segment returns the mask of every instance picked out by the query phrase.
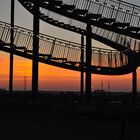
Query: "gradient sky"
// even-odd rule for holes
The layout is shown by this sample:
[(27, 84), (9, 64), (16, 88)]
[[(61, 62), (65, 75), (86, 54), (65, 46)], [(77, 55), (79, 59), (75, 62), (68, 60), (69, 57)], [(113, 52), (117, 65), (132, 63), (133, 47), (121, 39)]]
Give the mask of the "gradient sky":
[[(58, 90), (62, 91), (67, 90), (75, 90), (79, 91), (80, 81), (80, 73), (78, 72), (73, 71), (55, 67), (39, 63), (39, 89), (42, 90)], [(111, 91), (131, 91), (131, 88), (132, 74), (130, 74), (122, 76), (109, 76), (97, 75), (93, 74), (92, 77), (92, 89), (100, 89), (102, 80), (104, 84), (104, 88), (107, 89), (107, 85), (109, 81), (111, 87)], [(32, 64), (31, 60), (16, 56), (14, 56), (14, 89), (16, 90), (20, 90), (24, 88), (24, 78), (26, 75), (28, 87), (26, 88), (31, 89), (31, 74)], [(81, 37), (77, 34), (52, 26), (41, 21), (40, 26), (40, 31), (46, 34), (47, 34), (60, 38), (73, 41), (79, 42)], [(32, 15), (28, 12), (21, 6), (17, 0), (15, 0), (16, 7), (15, 12), (15, 24), (26, 28), (32, 29)], [(8, 89), (9, 66), (9, 54), (4, 52), (0, 51), (0, 88), (4, 88)], [(0, 19), (1, 21), (10, 22), (10, 0), (0, 0)], [(136, 5), (140, 5), (140, 1), (138, 0), (127, 0), (125, 1), (130, 2), (136, 4)], [(140, 77), (140, 69), (137, 70), (138, 74), (138, 90), (140, 90), (140, 83), (139, 85)], [(95, 41), (94, 40), (94, 45), (97, 46), (102, 47), (103, 45)]]

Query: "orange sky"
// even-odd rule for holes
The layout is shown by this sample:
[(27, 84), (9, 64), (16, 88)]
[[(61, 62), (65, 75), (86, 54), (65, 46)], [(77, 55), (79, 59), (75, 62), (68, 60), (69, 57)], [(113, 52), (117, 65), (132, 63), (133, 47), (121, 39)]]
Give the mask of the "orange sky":
[[(78, 72), (73, 71), (65, 69), (59, 68), (52, 66), (40, 63), (39, 66), (39, 89), (42, 90), (58, 90), (62, 91), (67, 90), (75, 90), (79, 91), (80, 87), (80, 73)], [(109, 81), (111, 86), (111, 91), (131, 91), (131, 74), (126, 75), (122, 76), (109, 76), (97, 75), (93, 74), (92, 77), (92, 89), (98, 89), (102, 86), (101, 85), (102, 80), (104, 84), (104, 88), (107, 89), (107, 85)], [(31, 71), (32, 67), (31, 63), (32, 64), (31, 60), (26, 59), (21, 57), (15, 56), (14, 57), (14, 89), (16, 90), (20, 90), (24, 88), (24, 78), (26, 75), (27, 81), (27, 88), (30, 89), (31, 89), (31, 77), (32, 73)], [(1, 51), (0, 54), (0, 88), (4, 88), (8, 89), (9, 68), (9, 54)], [(140, 77), (138, 75), (138, 82)], [(139, 74), (139, 68), (137, 71), (138, 71)]]

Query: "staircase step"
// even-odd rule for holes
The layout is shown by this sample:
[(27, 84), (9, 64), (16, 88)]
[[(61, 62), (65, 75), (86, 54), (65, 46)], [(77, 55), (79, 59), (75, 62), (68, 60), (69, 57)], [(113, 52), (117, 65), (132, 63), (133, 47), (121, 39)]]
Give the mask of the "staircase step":
[(130, 23), (126, 23), (116, 22), (117, 23), (113, 23), (112, 26), (116, 27), (120, 27), (124, 28), (129, 27)]
[(44, 14), (40, 12), (40, 17), (44, 17), (45, 15)]
[(81, 33), (85, 33), (85, 30), (83, 29), (80, 30)]
[(128, 27), (127, 30), (132, 31), (140, 32), (138, 31), (140, 31), (140, 27)]
[(27, 3), (25, 4), (28, 9), (33, 10), (34, 9), (32, 5), (30, 4), (32, 3)]
[[(68, 61), (64, 62), (75, 66), (77, 64), (81, 65), (81, 62)], [(85, 62), (82, 64), (85, 65)]]
[(75, 63), (80, 64), (81, 64), (81, 62), (77, 62), (71, 61), (67, 61), (66, 63), (77, 64)]
[(28, 8), (33, 11), (34, 7), (32, 6), (30, 7)]
[(33, 50), (26, 50), (27, 53), (33, 53)]
[(32, 6), (30, 2), (25, 3), (26, 5), (26, 7), (31, 7)]
[(51, 57), (53, 55), (49, 54), (45, 54), (39, 53), (39, 56), (47, 57)]
[(101, 18), (100, 17), (99, 22), (105, 23), (109, 23), (110, 24), (115, 22), (115, 19), (111, 18)]
[(69, 61), (65, 63), (70, 64), (74, 66), (78, 63), (76, 62)]
[(70, 30), (71, 29), (75, 30), (77, 28), (74, 26), (70, 26)]
[(51, 22), (55, 23), (58, 23), (58, 20), (54, 20)]
[(40, 17), (46, 19), (50, 18), (49, 17), (43, 13), (40, 12)]
[(64, 24), (64, 22), (58, 22), (58, 26), (59, 25), (63, 26)]
[(42, 19), (48, 20), (48, 16), (44, 15), (40, 17), (44, 18)]
[(49, 59), (58, 60), (67, 61), (67, 58), (60, 58), (56, 57), (52, 57)]
[(47, 20), (52, 21), (53, 21), (53, 18), (47, 18)]
[(61, 5), (61, 8), (62, 10), (71, 11), (75, 9), (75, 6), (74, 5), (70, 5), (64, 4), (65, 5)]
[[(50, 0), (46, 0), (44, 1), (50, 2)], [(54, 1), (56, 0), (51, 0)]]
[(70, 28), (70, 25), (68, 24), (64, 24), (64, 27), (69, 28)]
[(77, 30), (78, 32), (82, 30), (80, 28), (76, 28), (76, 32)]
[(79, 15), (86, 15), (88, 12), (88, 10), (80, 9), (74, 9), (73, 13)]
[(63, 2), (63, 1), (54, 0), (56, 1), (52, 0), (50, 2), (49, 0), (49, 5), (52, 6), (61, 6)]
[(100, 14), (95, 14), (89, 13), (85, 16), (88, 18), (92, 19), (96, 19), (96, 20), (102, 17), (102, 15)]
[(14, 47), (14, 49), (22, 50), (27, 51), (26, 47), (16, 47), (18, 46)]
[(1, 40), (0, 39), (0, 43), (4, 45), (5, 46), (10, 46), (10, 43), (6, 43)]
[[(23, 2), (24, 4), (29, 3), (28, 1), (25, 1)], [(23, 0), (18, 0), (21, 1)]]

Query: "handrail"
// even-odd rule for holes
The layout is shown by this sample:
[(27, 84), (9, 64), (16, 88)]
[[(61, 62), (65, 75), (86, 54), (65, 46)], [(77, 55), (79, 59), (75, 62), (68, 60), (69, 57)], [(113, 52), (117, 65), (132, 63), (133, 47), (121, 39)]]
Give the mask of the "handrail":
[[(127, 39), (127, 36), (116, 33), (112, 31), (107, 31), (109, 30), (104, 29), (94, 26), (92, 28), (93, 36), (96, 36), (94, 35), (101, 37), (99, 38), (103, 38), (107, 40), (107, 41), (101, 42), (105, 44), (108, 41), (108, 40), (112, 42), (117, 43), (117, 44), (122, 46), (123, 49), (134, 48), (136, 48), (132, 46), (131, 45), (130, 40)], [(75, 27), (76, 29), (67, 28), (65, 27), (67, 26), (64, 22), (64, 25), (60, 25), (59, 22), (60, 21), (56, 21), (58, 22), (58, 24), (54, 22), (55, 21), (54, 19), (59, 16), (60, 16), (60, 20), (62, 20), (63, 18), (61, 19), (62, 15), (58, 15), (57, 13), (52, 14), (50, 14), (54, 12), (52, 12), (47, 10), (46, 12), (48, 14), (46, 15), (43, 14), (43, 17), (41, 12), (40, 15), (41, 13), (40, 18), (43, 20), (49, 23), (65, 29), (73, 31), (77, 33), (81, 33), (82, 32), (78, 30), (77, 31), (78, 27), (77, 28), (76, 27), (76, 25), (74, 25)], [(79, 29), (82, 29), (82, 31), (86, 32), (86, 27), (85, 23), (82, 23), (82, 25), (79, 21), (78, 26), (80, 25)], [(74, 19), (70, 19), (67, 17), (65, 17), (65, 21), (74, 21), (75, 23)], [(96, 31), (101, 30), (102, 34), (102, 35)], [(52, 21), (46, 20), (48, 19), (51, 18), (52, 20)], [(31, 10), (29, 10), (26, 6), (26, 8), (31, 12)], [(68, 25), (72, 27), (73, 25)], [(96, 37), (93, 38), (96, 39)], [(140, 48), (140, 47), (136, 47), (138, 48)], [(108, 35), (105, 34), (107, 33)], [(101, 41), (103, 40), (98, 40)], [(54, 14), (54, 18), (53, 16)], [(95, 29), (97, 30), (94, 30)], [(124, 47), (126, 48), (123, 48)]]
[[(57, 40), (59, 42), (60, 40), (60, 43), (73, 44), (76, 46), (82, 47), (81, 46), (81, 44), (74, 42), (62, 39), (58, 38), (48, 35), (41, 33), (39, 35), (40, 38), (45, 38), (49, 40)], [(14, 28), (17, 32), (17, 30), (20, 32), (24, 32), (25, 34), (25, 32), (31, 35), (33, 35), (33, 31), (30, 29), (29, 29), (15, 25)], [(10, 29), (11, 29), (10, 24), (2, 21), (0, 21), (0, 26), (4, 26)], [(111, 52), (109, 51), (116, 52), (114, 49), (107, 49), (103, 48), (93, 47), (93, 48), (98, 50), (101, 49), (101, 50)]]
[[(135, 5), (127, 2), (125, 2), (121, 0), (78, 0), (77, 2), (70, 0), (62, 0), (64, 4), (68, 4), (75, 5), (76, 7), (76, 8), (88, 10), (90, 12), (88, 13), (93, 13), (92, 10), (94, 9), (94, 13), (99, 12), (96, 14), (101, 14), (105, 16), (103, 17), (107, 17), (108, 16), (103, 13), (106, 13), (107, 8), (111, 9), (112, 11), (113, 12), (114, 12), (113, 10), (116, 10), (116, 15), (117, 14), (118, 14), (117, 12), (121, 12), (129, 15), (139, 17), (140, 19), (140, 6)], [(94, 8), (93, 5), (95, 4), (97, 5), (95, 6), (100, 6), (95, 8), (97, 9), (95, 9)], [(98, 8), (101, 8), (101, 9), (100, 12)], [(95, 11), (96, 10), (98, 11), (95, 12)], [(131, 19), (132, 21), (132, 16)], [(104, 7), (101, 7), (102, 6)]]
[[(43, 58), (47, 60), (54, 61), (58, 63), (64, 63), (69, 65), (73, 65), (76, 67), (80, 67), (81, 61), (81, 45), (77, 43), (71, 42), (64, 40), (59, 39), (54, 37), (42, 34), (39, 34), (40, 43), (39, 46), (39, 57)], [(112, 68), (125, 66), (129, 64), (128, 56), (122, 52), (118, 52), (113, 50), (105, 49), (94, 47), (92, 47), (92, 66), (107, 67), (108, 67)], [(32, 38), (33, 36), (33, 32), (30, 30), (17, 26), (15, 26), (14, 31), (14, 49), (17, 49), (25, 53), (32, 53), (33, 48), (32, 44), (33, 42)], [(10, 43), (10, 24), (2, 22), (0, 22), (0, 40), (4, 42), (6, 44)], [(85, 53), (86, 49), (85, 51), (84, 49), (84, 55)], [(84, 62), (85, 64), (85, 59)]]
[[(101, 17), (104, 21), (104, 18), (112, 19), (116, 20), (112, 23), (108, 24), (104, 23), (100, 24), (100, 20), (99, 19), (92, 21), (93, 25), (116, 32), (122, 34), (139, 39), (140, 23), (140, 8), (130, 4), (124, 3), (122, 1), (118, 2), (119, 1), (105, 0), (78, 0), (80, 1), (72, 0), (63, 0), (62, 6), (63, 5), (74, 5), (75, 7), (76, 8), (71, 11), (63, 10), (61, 10), (61, 5), (59, 6), (52, 6), (46, 5), (45, 1), (42, 0), (41, 3), (42, 10), (40, 7), (40, 18), (45, 21), (54, 25), (57, 25), (66, 29), (70, 29), (65, 27), (64, 28), (63, 24), (67, 25), (68, 24), (72, 26), (75, 26), (76, 28), (76, 32), (83, 33), (83, 30), (86, 30), (82, 26), (82, 24), (86, 23), (86, 16), (91, 13), (92, 14), (97, 14), (101, 15)], [(31, 13), (33, 10), (32, 0), (28, 0), (26, 3), (26, 0), (19, 0), (27, 10), (28, 9)], [(85, 14), (81, 15), (72, 14), (72, 12), (77, 9), (89, 11)], [(57, 24), (57, 22), (61, 24), (61, 20), (60, 22), (59, 19), (63, 19), (66, 18), (61, 26)], [(119, 24), (117, 25), (116, 23), (125, 23), (121, 25)], [(71, 21), (76, 24), (71, 25)], [(47, 0), (47, 3), (52, 2), (49, 0)], [(54, 14), (55, 18), (51, 18)], [(60, 0), (56, 0), (60, 2), (62, 1)], [(63, 17), (64, 15), (64, 18), (60, 18), (58, 17)], [(120, 29), (119, 26), (123, 26)], [(71, 29), (71, 30), (75, 30), (75, 29)], [(52, 23), (55, 22), (56, 20), (56, 23)], [(49, 14), (48, 16), (46, 15)]]

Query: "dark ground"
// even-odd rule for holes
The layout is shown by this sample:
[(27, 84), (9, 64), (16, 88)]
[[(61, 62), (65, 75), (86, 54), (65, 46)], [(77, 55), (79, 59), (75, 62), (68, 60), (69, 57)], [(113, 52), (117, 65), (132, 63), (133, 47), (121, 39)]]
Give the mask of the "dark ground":
[[(119, 105), (115, 106), (112, 103), (110, 108), (105, 104), (100, 106), (94, 105), (78, 105), (78, 103), (70, 104), (68, 100), (61, 100), (57, 101), (54, 98), (53, 103), (49, 101), (44, 104), (40, 106), (40, 102), (28, 101), (23, 105), (19, 104), (19, 102), (15, 102), (15, 100), (6, 98), (5, 100), (1, 99), (0, 116), (0, 139), (3, 140), (123, 140), (121, 139), (124, 135), (124, 140), (140, 140), (140, 130), (139, 111), (130, 111), (125, 113), (119, 108), (123, 108)], [(125, 106), (125, 111), (131, 106)], [(123, 125), (124, 123), (125, 129), (121, 129)], [(137, 108), (136, 106), (132, 108)]]
[[(0, 116), (0, 138), (4, 140), (32, 140), (30, 139), (37, 140), (89, 140), (120, 140), (121, 138), (121, 125), (122, 125), (120, 121), (95, 121), (91, 119), (86, 118), (82, 119), (77, 119), (71, 118), (68, 116), (57, 115), (51, 111), (43, 110), (14, 110), (8, 111), (0, 111), (1, 115)], [(134, 140), (139, 140), (140, 138), (140, 122), (131, 122), (127, 123), (126, 121), (125, 139), (130, 140), (128, 139), (132, 140), (131, 139), (132, 136)]]

